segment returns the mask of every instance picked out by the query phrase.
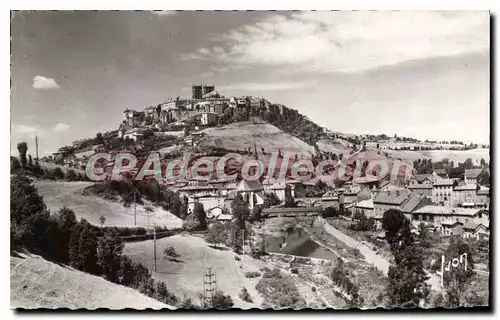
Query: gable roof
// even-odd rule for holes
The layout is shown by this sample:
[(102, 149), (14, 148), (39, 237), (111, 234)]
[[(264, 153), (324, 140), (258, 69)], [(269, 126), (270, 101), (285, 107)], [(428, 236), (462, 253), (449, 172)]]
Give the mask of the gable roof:
[(441, 225), (448, 226), (454, 226), (458, 224), (462, 225), (464, 224), (460, 222), (455, 220), (446, 220), (441, 222)]
[(474, 223), (467, 223), (463, 225), (463, 229), (466, 230), (474, 231), (477, 228), (478, 224)]
[(367, 199), (369, 200), (365, 200), (358, 202), (355, 206), (356, 208), (371, 209), (373, 209), (373, 199)]
[(414, 211), (422, 201), (423, 201), (427, 198), (425, 196), (417, 195), (410, 195), (404, 202), (401, 207), (401, 211), (405, 213), (410, 213)]
[(384, 204), (401, 205), (403, 202), (407, 197), (409, 193), (409, 191), (403, 189), (403, 190), (390, 191), (386, 192), (381, 192), (374, 198), (373, 202), (376, 203)]
[(453, 179), (439, 179), (435, 181), (433, 185), (436, 186), (444, 186), (453, 185), (454, 181)]
[(446, 175), (447, 173), (445, 169), (435, 169), (434, 172), (438, 175)]
[(249, 191), (258, 191), (263, 190), (263, 187), (261, 183), (257, 180), (241, 180), (241, 181), (238, 185), (236, 190), (240, 192)]
[(479, 212), (484, 210), (476, 208), (468, 208), (450, 207), (434, 205), (427, 205), (414, 211), (414, 214), (424, 214), (441, 215), (458, 216), (456, 215), (467, 216), (475, 216)]
[(489, 196), (490, 194), (490, 189), (486, 187), (482, 187), (481, 185), (481, 188), (478, 192), (477, 190), (477, 195), (485, 195)]
[(416, 173), (415, 178), (419, 183), (421, 183), (427, 178), (429, 179), (433, 176), (430, 174), (417, 174)]
[(466, 185), (457, 186), (453, 189), (456, 191), (475, 191), (477, 187), (477, 184), (468, 184)]
[(476, 179), (482, 171), (482, 169), (466, 169), (464, 172), (464, 176), (465, 178)]
[(422, 184), (418, 183), (420, 184), (416, 184), (410, 185), (407, 187), (410, 189), (431, 189), (434, 187), (430, 184)]

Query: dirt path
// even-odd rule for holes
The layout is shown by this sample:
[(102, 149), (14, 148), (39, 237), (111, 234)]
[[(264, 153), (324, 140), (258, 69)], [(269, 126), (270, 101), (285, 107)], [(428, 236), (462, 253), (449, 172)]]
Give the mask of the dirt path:
[[(325, 231), (339, 240), (343, 242), (350, 247), (358, 249), (368, 263), (372, 264), (380, 270), (386, 275), (388, 274), (389, 268), (391, 265), (386, 259), (377, 254), (377, 253), (358, 241), (335, 228), (330, 224), (323, 219), (319, 217), (314, 223), (315, 226), (323, 227)], [(440, 280), (437, 276), (426, 271), (429, 278), (427, 282), (432, 288), (434, 290), (440, 290)]]

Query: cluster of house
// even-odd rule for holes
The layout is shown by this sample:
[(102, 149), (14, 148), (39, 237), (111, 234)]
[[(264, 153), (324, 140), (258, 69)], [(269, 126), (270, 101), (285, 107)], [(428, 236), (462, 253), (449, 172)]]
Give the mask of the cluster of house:
[(248, 96), (240, 97), (226, 97), (219, 94), (215, 89), (215, 85), (192, 85), (192, 98), (182, 98), (178, 97), (156, 105), (146, 107), (143, 111), (139, 111), (126, 109), (123, 114), (123, 120), (118, 129), (118, 136), (135, 140), (143, 135), (145, 130), (155, 128), (166, 134), (171, 134), (173, 135), (182, 134), (183, 130), (173, 132), (170, 128), (182, 129), (186, 120), (197, 120), (202, 126), (211, 126), (216, 124), (219, 118), (227, 108), (268, 109), (270, 104), (267, 99)]
[(40, 160), (43, 162), (53, 162), (57, 163), (61, 162), (68, 167), (83, 170), (87, 164), (88, 159), (94, 154), (106, 151), (103, 144), (92, 145), (88, 147), (81, 149), (81, 141), (74, 141), (71, 147), (78, 151), (73, 152), (69, 152), (65, 146), (61, 148), (50, 156), (43, 156)]
[(177, 191), (181, 197), (187, 196), (188, 202), (188, 211), (192, 212), (196, 203), (202, 203), (208, 218), (213, 218), (223, 221), (228, 221), (232, 219), (231, 210), (232, 204), (239, 194), (247, 204), (250, 210), (253, 210), (255, 206), (264, 204), (265, 199), (268, 194), (274, 193), (281, 204), (284, 204), (287, 197), (294, 198), (295, 194), (295, 184), (298, 181), (290, 180), (282, 180), (271, 178), (265, 178), (261, 181), (257, 180), (242, 180), (238, 181), (234, 179), (202, 180), (186, 178), (185, 180), (176, 180), (169, 183), (171, 189)]
[(376, 221), (377, 228), (381, 229), (381, 223), (384, 212), (389, 209), (398, 209), (416, 226), (423, 222), (438, 231), (444, 236), (461, 234), (465, 237), (473, 236), (478, 238), (489, 235), (489, 216), (490, 194), (489, 188), (479, 185), (476, 180), (481, 169), (466, 170), (464, 180), (449, 179), (444, 173), (435, 171), (428, 175), (417, 175), (412, 178), (409, 185), (402, 186), (390, 181), (384, 181), (375, 185), (349, 184), (344, 187), (324, 194), (322, 198), (323, 206), (333, 206), (339, 209), (349, 210), (353, 215), (359, 212)]

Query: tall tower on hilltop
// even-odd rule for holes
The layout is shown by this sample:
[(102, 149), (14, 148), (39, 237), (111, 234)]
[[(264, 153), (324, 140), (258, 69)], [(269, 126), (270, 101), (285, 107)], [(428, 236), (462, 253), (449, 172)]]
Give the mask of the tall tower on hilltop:
[(199, 85), (192, 85), (192, 98), (195, 99), (202, 99), (203, 95), (215, 91), (215, 85), (205, 85), (201, 84)]

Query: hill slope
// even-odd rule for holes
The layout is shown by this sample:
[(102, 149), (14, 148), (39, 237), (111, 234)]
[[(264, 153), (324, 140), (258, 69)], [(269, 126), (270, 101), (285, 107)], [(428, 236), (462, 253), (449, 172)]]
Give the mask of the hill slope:
[[(201, 238), (185, 235), (176, 235), (157, 240), (157, 272), (153, 274), (154, 279), (166, 282), (170, 290), (180, 296), (186, 295), (195, 302), (199, 303), (198, 293), (203, 292), (203, 274), (208, 266), (212, 266), (216, 275), (216, 288), (231, 296), (235, 307), (245, 309), (259, 307), (263, 299), (254, 289), (260, 278), (246, 278), (244, 274), (248, 271), (256, 271), (265, 266), (265, 262), (247, 256), (239, 262), (234, 259), (235, 254), (226, 248), (217, 250), (212, 248)], [(134, 261), (139, 262), (152, 269), (153, 265), (153, 241), (142, 241), (125, 244), (124, 253)], [(179, 256), (174, 260), (166, 260), (162, 251), (169, 246), (174, 247)], [(241, 300), (238, 296), (242, 287), (246, 287), (253, 300), (253, 304)]]
[(150, 298), (132, 289), (109, 282), (100, 277), (94, 276), (68, 267), (55, 264), (35, 255), (20, 254), (16, 257), (11, 257), (10, 268), (11, 308), (24, 308), (28, 309), (35, 308), (65, 308), (74, 309), (83, 308), (87, 309), (106, 308), (116, 310), (125, 308), (142, 309), (148, 308), (157, 309), (167, 308), (172, 310), (172, 307)]
[(207, 128), (202, 131), (205, 135), (199, 146), (204, 147), (224, 148), (230, 150), (244, 150), (250, 147), (253, 152), (254, 141), (259, 153), (261, 152), (261, 148), (264, 148), (265, 152), (280, 151), (292, 151), (298, 153), (315, 153), (314, 147), (294, 136), (281, 130), (274, 125), (261, 121), (257, 123), (249, 121), (243, 121), (230, 124), (220, 127)]
[[(134, 225), (134, 210), (133, 206), (127, 208), (118, 202), (108, 201), (96, 196), (86, 196), (81, 194), (84, 188), (92, 184), (91, 182), (63, 182), (44, 180), (39, 180), (34, 182), (39, 194), (43, 197), (48, 209), (54, 212), (65, 206), (73, 210), (78, 218), (84, 218), (90, 223), (96, 225), (100, 225), (99, 219), (102, 214), (106, 219), (104, 226), (128, 226), (130, 227)], [(182, 227), (182, 220), (169, 212), (157, 207), (153, 207), (154, 211), (149, 213), (149, 219), (150, 225), (165, 226), (171, 229)], [(137, 205), (137, 226), (147, 227), (148, 219), (144, 206)]]

